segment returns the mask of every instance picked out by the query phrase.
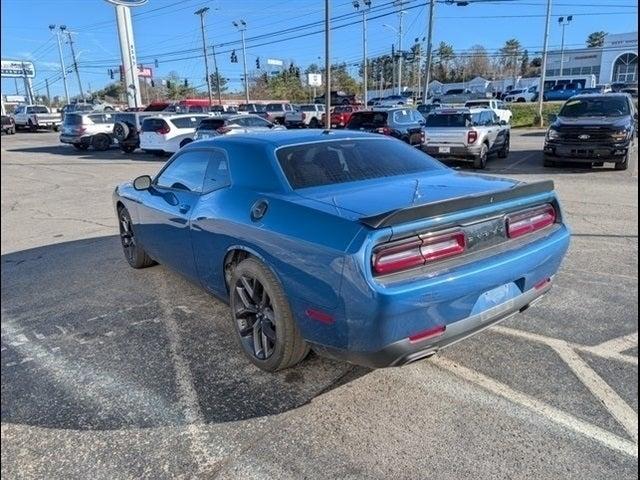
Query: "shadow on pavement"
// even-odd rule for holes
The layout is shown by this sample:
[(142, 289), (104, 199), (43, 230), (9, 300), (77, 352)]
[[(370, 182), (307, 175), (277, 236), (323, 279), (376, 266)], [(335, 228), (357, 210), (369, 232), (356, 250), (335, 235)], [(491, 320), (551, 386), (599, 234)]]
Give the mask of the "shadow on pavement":
[(140, 150), (130, 153), (123, 152), (119, 147), (112, 147), (108, 150), (104, 151), (96, 151), (91, 147), (87, 150), (83, 151), (77, 150), (73, 146), (64, 144), (59, 144), (55, 145), (9, 148), (6, 152), (31, 153), (57, 155), (79, 159), (108, 160), (120, 160), (157, 161), (165, 162), (170, 156), (162, 156), (160, 157), (145, 153)]
[(2, 422), (66, 429), (102, 430), (180, 425), (197, 420), (207, 423), (227, 422), (281, 413), (305, 404), (318, 395), (368, 373), (366, 369), (323, 359), (313, 354), (299, 366), (274, 374), (263, 373), (245, 359), (235, 341), (226, 305), (210, 296), (199, 287), (161, 266), (140, 270), (130, 269), (122, 256), (118, 236), (110, 236), (53, 245), (2, 255), (2, 341), (1, 412)]

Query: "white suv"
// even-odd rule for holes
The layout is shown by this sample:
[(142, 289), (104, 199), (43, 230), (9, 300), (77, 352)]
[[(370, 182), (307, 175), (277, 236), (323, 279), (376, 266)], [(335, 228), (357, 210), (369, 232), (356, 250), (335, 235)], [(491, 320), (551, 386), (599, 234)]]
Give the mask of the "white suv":
[(142, 123), (140, 137), (140, 147), (144, 152), (160, 155), (167, 153), (173, 153), (177, 151), (185, 145), (193, 141), (196, 129), (202, 119), (211, 117), (206, 115), (182, 114), (184, 115), (175, 115), (153, 116), (145, 118)]
[(113, 143), (114, 113), (69, 113), (65, 114), (60, 137), (62, 143), (72, 144), (78, 150), (87, 150), (91, 145), (96, 150), (103, 151), (108, 149)]
[(513, 90), (502, 99), (506, 102), (531, 102), (537, 100), (537, 86), (532, 86), (524, 89)]

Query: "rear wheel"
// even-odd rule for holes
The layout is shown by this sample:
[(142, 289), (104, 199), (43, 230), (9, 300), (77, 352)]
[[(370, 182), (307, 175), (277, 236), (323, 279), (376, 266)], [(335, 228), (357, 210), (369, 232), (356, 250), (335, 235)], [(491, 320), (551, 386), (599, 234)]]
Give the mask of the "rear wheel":
[(290, 307), (280, 284), (272, 272), (256, 259), (249, 257), (238, 264), (231, 277), (230, 286), (230, 304), (233, 321), (239, 343), (244, 353), (252, 363), (263, 370), (272, 372), (293, 366), (303, 360), (309, 352), (309, 347), (302, 337), (293, 317)]
[(309, 124), (309, 128), (317, 128), (319, 127), (319, 123), (317, 119), (318, 118), (312, 118)]
[(505, 158), (508, 156), (510, 149), (510, 136), (506, 136), (504, 144), (498, 152), (498, 157), (501, 158)]
[(120, 147), (123, 152), (127, 153), (131, 153), (135, 151), (137, 147), (134, 145), (121, 145)]
[(97, 134), (92, 139), (92, 145), (94, 149), (100, 151), (104, 151), (108, 150), (111, 144), (111, 140), (109, 136), (105, 134)]
[(130, 265), (132, 267), (137, 269), (151, 266), (155, 264), (156, 262), (148, 256), (142, 247), (137, 242), (135, 237), (131, 219), (129, 213), (125, 207), (121, 207), (118, 211), (121, 243), (125, 257)]
[(484, 169), (486, 168), (488, 153), (488, 148), (486, 144), (482, 144), (480, 152), (479, 155), (475, 158), (473, 164), (474, 168), (479, 169)]
[(74, 148), (75, 148), (80, 151), (84, 151), (88, 149), (90, 145), (87, 143), (75, 143), (73, 144)]

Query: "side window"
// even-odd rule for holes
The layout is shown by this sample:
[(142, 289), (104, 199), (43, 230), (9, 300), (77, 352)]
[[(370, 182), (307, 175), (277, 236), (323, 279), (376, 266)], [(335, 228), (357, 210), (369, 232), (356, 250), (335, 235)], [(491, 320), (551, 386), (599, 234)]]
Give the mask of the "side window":
[(250, 125), (249, 119), (246, 117), (237, 117), (229, 120), (228, 123), (230, 125), (237, 125), (243, 127), (251, 126)]
[(206, 172), (204, 181), (203, 192), (210, 192), (230, 185), (230, 181), (229, 168), (227, 156), (225, 151), (216, 149), (210, 152), (210, 158)]
[(198, 193), (202, 192), (205, 174), (208, 166), (211, 155), (208, 151), (198, 150), (185, 152), (175, 158), (161, 173), (155, 180), (155, 184), (159, 187), (170, 188)]

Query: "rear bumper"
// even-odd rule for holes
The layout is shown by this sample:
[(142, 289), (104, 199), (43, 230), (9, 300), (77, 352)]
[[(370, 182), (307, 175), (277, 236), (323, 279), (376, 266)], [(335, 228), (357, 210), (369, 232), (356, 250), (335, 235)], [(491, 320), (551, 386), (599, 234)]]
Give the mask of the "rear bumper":
[(479, 332), (525, 310), (551, 289), (552, 281), (550, 281), (540, 288), (532, 288), (505, 303), (447, 325), (444, 333), (438, 337), (415, 342), (413, 342), (407, 338), (394, 342), (375, 352), (355, 352), (336, 349), (324, 346), (314, 345), (314, 350), (323, 355), (371, 368), (381, 368), (405, 365), (433, 355), (442, 349)]
[(71, 144), (84, 143), (89, 143), (91, 140), (91, 136), (87, 135), (72, 135), (62, 134), (59, 138), (61, 143)]
[(444, 160), (448, 159), (455, 160), (467, 160), (472, 161), (480, 155), (480, 146), (446, 146), (451, 150), (447, 153), (440, 152), (440, 146), (437, 145), (433, 146), (428, 144), (422, 147), (424, 152), (435, 158)]
[(626, 155), (630, 145), (628, 141), (619, 143), (582, 143), (578, 144), (574, 143), (565, 143), (549, 142), (545, 143), (543, 151), (545, 159), (556, 161), (565, 161), (591, 163), (604, 161), (613, 162), (622, 161)]

